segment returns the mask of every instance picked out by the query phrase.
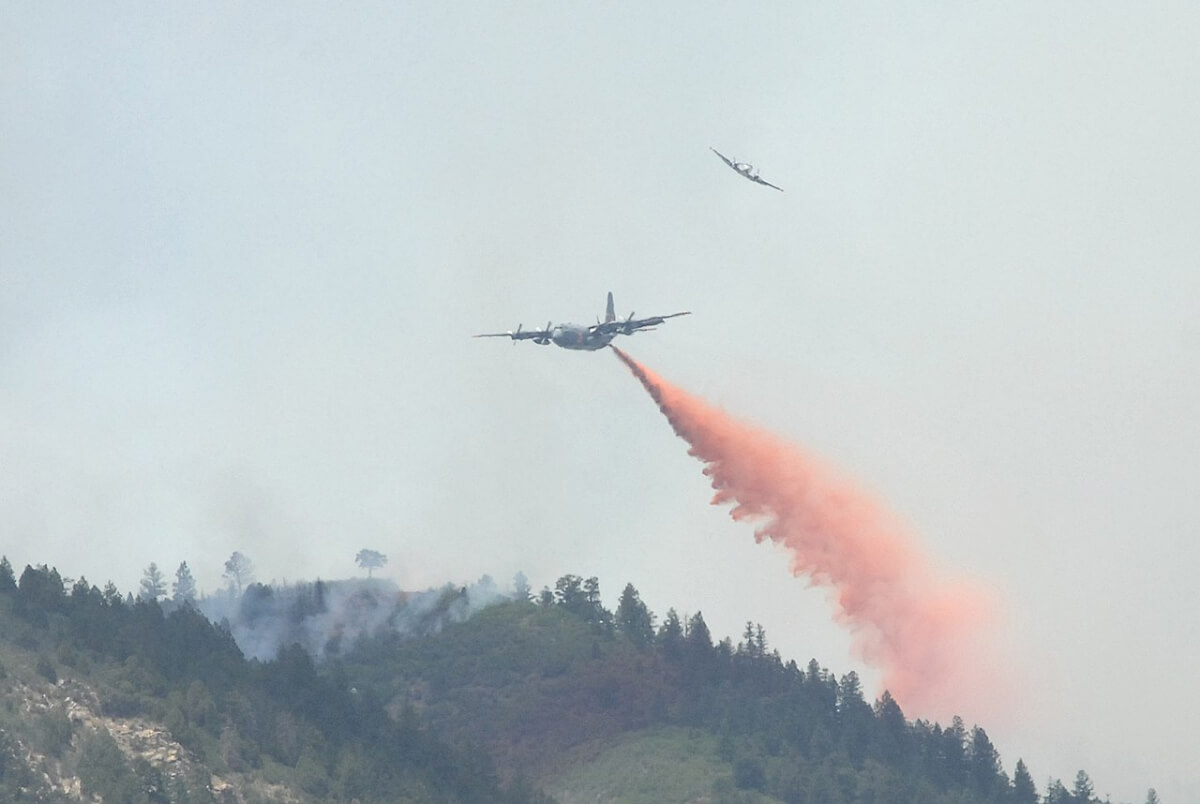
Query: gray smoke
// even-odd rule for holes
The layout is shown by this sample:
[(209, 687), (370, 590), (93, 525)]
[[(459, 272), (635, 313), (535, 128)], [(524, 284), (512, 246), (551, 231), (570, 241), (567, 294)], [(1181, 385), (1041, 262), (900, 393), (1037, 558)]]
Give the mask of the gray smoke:
[(204, 598), (196, 603), (201, 612), (215, 622), (227, 626), (245, 657), (266, 661), (273, 660), (282, 647), (297, 643), (316, 659), (335, 658), (351, 650), (362, 636), (391, 635), (404, 638), (425, 636), (436, 633), (449, 624), (464, 621), (483, 608), (508, 598), (487, 575), (467, 586), (450, 585), (416, 592), (403, 591), (388, 579), (364, 579), (307, 582), (283, 586), (249, 585), (240, 596), (231, 591)]

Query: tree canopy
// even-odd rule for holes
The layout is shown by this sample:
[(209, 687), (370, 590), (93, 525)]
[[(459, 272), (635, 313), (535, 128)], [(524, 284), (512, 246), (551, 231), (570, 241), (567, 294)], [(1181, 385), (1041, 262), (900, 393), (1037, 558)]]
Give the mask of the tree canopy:
[(386, 564), (388, 560), (387, 556), (380, 552), (374, 550), (363, 548), (357, 554), (355, 559), (358, 565), (368, 571), (368, 577), (371, 577), (373, 570), (381, 568)]

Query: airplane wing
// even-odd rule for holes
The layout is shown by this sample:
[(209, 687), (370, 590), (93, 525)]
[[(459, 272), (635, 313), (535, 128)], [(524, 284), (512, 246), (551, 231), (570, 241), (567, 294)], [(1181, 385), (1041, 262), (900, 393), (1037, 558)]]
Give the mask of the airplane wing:
[(549, 337), (551, 333), (549, 331), (529, 330), (531, 331), (510, 331), (499, 333), (486, 333), (473, 335), (474, 338), (493, 337), (508, 337), (515, 341), (518, 340), (535, 339), (541, 337)]
[(641, 319), (633, 319), (632, 314), (626, 319), (598, 324), (592, 327), (592, 331), (607, 334), (622, 334), (631, 335), (640, 330), (649, 330), (664, 322), (668, 319), (691, 314), (689, 310), (662, 316), (657, 316)]
[(734, 162), (710, 146), (710, 150), (720, 158), (724, 162), (731, 168), (737, 170)]
[(757, 176), (751, 174), (751, 169), (749, 165), (744, 165), (744, 170), (740, 170), (735, 162), (725, 156), (710, 146), (710, 149), (731, 168), (746, 178), (757, 183), (776, 189), (783, 192), (783, 188), (779, 187), (764, 180)]
[(533, 339), (536, 343), (544, 345), (550, 342), (552, 332), (548, 324), (546, 329), (542, 330), (530, 330), (526, 331), (522, 329), (522, 325), (518, 325), (517, 330), (498, 333), (487, 333), (474, 335), (475, 338), (490, 337), (508, 337), (514, 341)]

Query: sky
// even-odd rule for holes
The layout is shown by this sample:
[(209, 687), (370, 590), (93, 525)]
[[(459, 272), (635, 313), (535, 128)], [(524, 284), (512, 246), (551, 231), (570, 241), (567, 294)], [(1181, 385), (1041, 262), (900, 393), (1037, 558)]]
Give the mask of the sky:
[[(30, 562), (132, 590), (151, 561), (171, 574), (186, 559), (203, 590), (218, 590), (225, 558), (241, 550), (265, 581), (350, 577), (364, 546), (390, 556), (383, 574), (410, 589), (524, 572), (537, 589), (568, 573), (598, 577), (609, 605), (631, 581), (652, 611), (702, 612), (714, 635), (739, 637), (747, 619), (761, 623), (782, 657), (858, 673), (877, 696), (879, 671), (856, 657), (827, 592), (791, 576), (786, 555), (714, 506), (706, 478), (636, 381), (608, 352), (583, 353), (469, 335), (596, 317), (611, 289), (619, 314), (694, 313), (622, 342), (633, 357), (672, 383), (821, 457), (901, 519), (942, 577), (987, 589), (1004, 618), (994, 635), (1017, 693), (1005, 717), (981, 719), (1010, 772), (1022, 756), (1039, 786), (1086, 768), (1102, 798), (1140, 803), (1153, 785), (1166, 802), (1200, 800), (1192, 726), (1197, 719), (1200, 438), (1200, 56), (1200, 11), (1188, 4), (1056, 3), (395, 3), (254, 5), (219, 3), (8, 4), (0, 42), (0, 549), (19, 569)], [(708, 148), (754, 164), (783, 194), (738, 178)]]

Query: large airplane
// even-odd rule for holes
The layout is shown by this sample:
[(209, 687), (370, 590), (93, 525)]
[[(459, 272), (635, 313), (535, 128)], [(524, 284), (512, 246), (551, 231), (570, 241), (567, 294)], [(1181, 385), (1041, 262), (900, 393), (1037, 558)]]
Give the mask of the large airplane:
[(738, 162), (736, 158), (732, 159), (726, 157), (715, 149), (710, 146), (710, 149), (724, 162), (742, 176), (752, 181), (778, 190), (783, 192), (783, 188), (777, 186), (766, 181), (759, 176), (758, 170), (748, 163)]
[(543, 330), (523, 330), (521, 325), (514, 331), (480, 334), (473, 337), (508, 337), (515, 341), (530, 340), (539, 345), (554, 344), (565, 349), (594, 351), (609, 345), (618, 334), (631, 335), (639, 331), (650, 331), (671, 318), (691, 314), (685, 311), (662, 316), (654, 316), (642, 319), (634, 319), (632, 311), (624, 321), (616, 318), (614, 309), (613, 294), (608, 292), (605, 320), (592, 325), (560, 324), (552, 326), (549, 321)]

